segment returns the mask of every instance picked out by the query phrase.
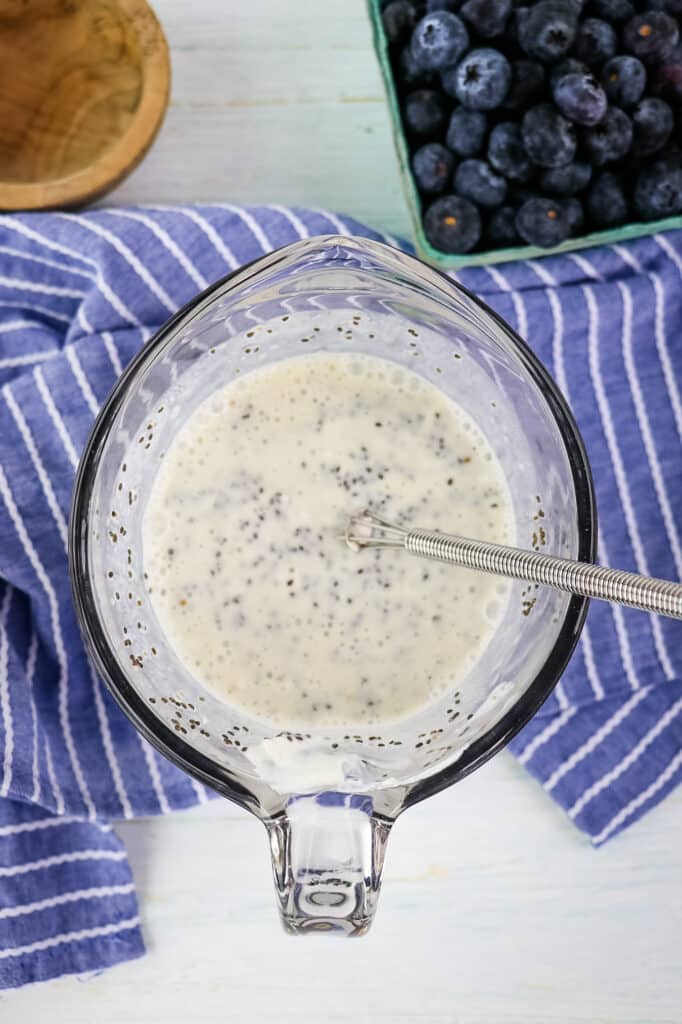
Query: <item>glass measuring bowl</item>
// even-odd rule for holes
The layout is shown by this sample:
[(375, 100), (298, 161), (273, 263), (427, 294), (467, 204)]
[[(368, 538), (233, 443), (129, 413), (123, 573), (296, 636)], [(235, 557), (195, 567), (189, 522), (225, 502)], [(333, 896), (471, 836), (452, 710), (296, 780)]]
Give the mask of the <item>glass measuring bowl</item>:
[[(393, 823), (402, 810), (462, 778), (507, 743), (540, 706), (557, 681), (577, 641), (588, 603), (583, 599), (515, 582), (492, 639), (473, 668), (442, 698), (409, 717), (376, 726), (280, 728), (254, 718), (211, 694), (181, 663), (156, 620), (145, 585), (142, 531), (144, 512), (159, 461), (178, 429), (214, 388), (239, 375), (304, 351), (367, 352), (419, 373), (468, 412), (486, 436), (505, 472), (514, 508), (517, 545), (588, 561), (594, 556), (596, 523), (589, 467), (575, 423), (554, 383), (522, 341), (474, 296), (409, 255), (365, 239), (324, 236), (289, 245), (228, 276), (180, 311), (132, 361), (101, 411), (83, 455), (74, 494), (70, 534), (70, 562), (75, 603), (87, 646), (110, 690), (134, 725), (172, 762), (262, 819), (269, 834), (277, 898), (284, 927), (291, 932), (328, 931), (360, 935), (369, 927), (375, 910), (386, 844)], [(376, 331), (371, 342), (349, 332), (282, 338), (267, 326), (300, 312), (313, 317), (325, 309), (350, 319), (363, 310), (388, 326), (398, 319), (415, 332)], [(218, 354), (220, 374), (197, 373)]]

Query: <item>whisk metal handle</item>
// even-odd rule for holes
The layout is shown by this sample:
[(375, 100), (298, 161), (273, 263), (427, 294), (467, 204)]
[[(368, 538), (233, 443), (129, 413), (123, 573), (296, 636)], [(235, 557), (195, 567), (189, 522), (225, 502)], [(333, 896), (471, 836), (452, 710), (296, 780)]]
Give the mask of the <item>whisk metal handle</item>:
[(627, 606), (677, 619), (682, 619), (682, 584), (535, 552), (423, 530), (414, 530), (405, 532), (403, 540), (404, 548), (412, 554), (537, 584), (547, 585), (568, 593), (615, 602)]

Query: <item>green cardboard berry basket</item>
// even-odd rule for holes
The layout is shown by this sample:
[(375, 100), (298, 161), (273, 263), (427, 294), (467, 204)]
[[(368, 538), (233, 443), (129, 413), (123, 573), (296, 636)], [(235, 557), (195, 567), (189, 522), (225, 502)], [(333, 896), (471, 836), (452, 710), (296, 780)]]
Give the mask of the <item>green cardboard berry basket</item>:
[(637, 237), (682, 227), (682, 216), (677, 216), (654, 222), (639, 222), (571, 239), (552, 249), (544, 249), (532, 246), (523, 246), (457, 255), (440, 252), (429, 243), (422, 228), (420, 199), (411, 173), (409, 151), (402, 123), (397, 93), (391, 67), (388, 44), (381, 21), (381, 10), (387, 0), (368, 0), (368, 7), (373, 33), (374, 46), (380, 67), (387, 98), (402, 185), (408, 206), (412, 223), (416, 250), (419, 256), (427, 262), (443, 269), (454, 269), (465, 266), (490, 264), (518, 260), (525, 260), (600, 245), (613, 245)]

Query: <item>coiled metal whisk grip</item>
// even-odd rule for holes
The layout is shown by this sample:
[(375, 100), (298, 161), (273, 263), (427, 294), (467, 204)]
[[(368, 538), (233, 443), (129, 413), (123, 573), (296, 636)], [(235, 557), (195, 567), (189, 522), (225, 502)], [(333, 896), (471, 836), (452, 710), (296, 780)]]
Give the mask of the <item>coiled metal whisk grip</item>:
[(572, 594), (614, 602), (626, 606), (677, 619), (682, 619), (682, 584), (558, 557), (432, 531), (402, 529), (366, 511), (351, 518), (344, 537), (349, 546), (355, 550), (364, 547), (384, 547), (403, 548), (411, 554), (493, 574), (548, 586)]

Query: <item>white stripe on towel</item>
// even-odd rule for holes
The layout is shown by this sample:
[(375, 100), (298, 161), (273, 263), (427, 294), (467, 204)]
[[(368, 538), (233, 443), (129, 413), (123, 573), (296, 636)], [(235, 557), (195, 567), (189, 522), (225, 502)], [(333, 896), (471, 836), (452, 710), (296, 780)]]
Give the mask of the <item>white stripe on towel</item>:
[(598, 795), (632, 767), (644, 752), (678, 715), (682, 710), (682, 698), (680, 698), (666, 711), (620, 762), (589, 786), (568, 810), (569, 817), (574, 818)]
[(103, 926), (67, 933), (63, 933), (37, 941), (28, 945), (0, 950), (0, 958), (5, 959), (13, 957), (26, 955), (52, 948), (56, 946), (77, 941), (109, 936), (127, 930), (138, 927), (140, 923), (139, 915), (129, 919)]
[(83, 900), (103, 898), (122, 895), (128, 895), (134, 893), (134, 883), (128, 883), (123, 885), (92, 887), (85, 889), (71, 891), (30, 903), (0, 908), (0, 919), (27, 916), (48, 909)]

